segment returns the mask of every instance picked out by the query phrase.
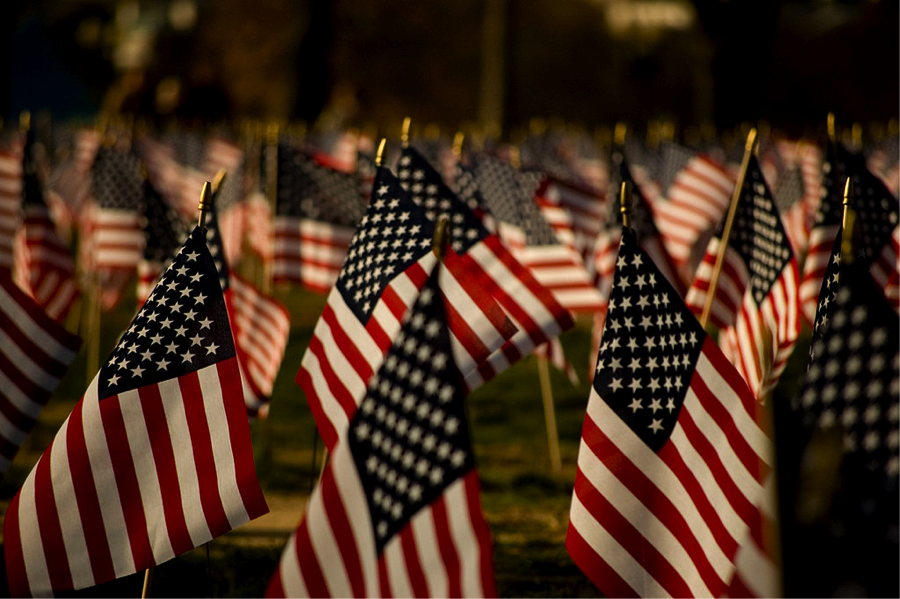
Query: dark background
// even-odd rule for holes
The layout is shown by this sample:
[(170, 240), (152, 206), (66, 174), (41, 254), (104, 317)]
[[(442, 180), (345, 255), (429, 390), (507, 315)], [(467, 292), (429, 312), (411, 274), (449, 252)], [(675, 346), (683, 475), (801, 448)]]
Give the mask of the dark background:
[[(127, 0), (7, 0), (0, 31), (4, 42), (0, 64), (0, 113), (9, 123), (23, 110), (49, 110), (56, 118), (93, 118), (100, 111), (203, 118), (248, 117), (315, 122), (324, 127), (353, 125), (396, 129), (404, 116), (450, 129), (467, 124), (500, 124), (505, 134), (537, 117), (595, 127), (623, 120), (639, 124), (663, 118), (683, 127), (715, 125), (720, 131), (742, 122), (762, 120), (795, 136), (821, 125), (830, 110), (840, 122), (879, 123), (898, 116), (898, 5), (897, 1), (649, 0), (378, 0)], [(499, 65), (485, 72), (485, 59), (499, 59)], [(485, 35), (486, 25), (500, 34)]]

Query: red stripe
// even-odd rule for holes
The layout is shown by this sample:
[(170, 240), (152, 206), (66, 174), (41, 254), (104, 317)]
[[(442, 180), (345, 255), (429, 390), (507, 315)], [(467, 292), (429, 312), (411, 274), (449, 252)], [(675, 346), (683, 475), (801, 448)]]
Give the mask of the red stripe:
[(297, 547), (297, 557), (299, 564), (299, 569), (310, 597), (327, 597), (331, 596), (312, 544), (307, 523), (305, 517), (295, 536)]
[(16, 493), (7, 509), (4, 520), (3, 528), (5, 563), (7, 580), (11, 597), (24, 597), (32, 595), (26, 575), (25, 562), (22, 547), (21, 534), (18, 514), (20, 493)]
[(386, 560), (383, 551), (378, 560), (378, 567), (379, 585), (381, 597), (393, 597), (393, 593), (390, 584), (389, 576), (388, 576)]
[(399, 537), (407, 573), (411, 586), (414, 598), (428, 597), (428, 589), (424, 573), (422, 569), (415, 540), (411, 529), (411, 525), (407, 524), (399, 533)]
[[(759, 417), (760, 407), (758, 403), (754, 398), (746, 383), (734, 369), (710, 337), (706, 337), (701, 352), (711, 364), (713, 368), (725, 381), (730, 389), (736, 394), (747, 413), (755, 416), (754, 420), (759, 424), (765, 420)], [(704, 381), (699, 377), (694, 376), (691, 385), (696, 382), (703, 384), (699, 389), (708, 391)], [(699, 394), (695, 388), (695, 393)]]
[[(301, 366), (295, 378), (296, 384), (300, 386), (307, 398), (307, 402), (315, 420), (316, 427), (324, 442), (329, 451), (332, 451), (335, 445), (338, 441), (338, 434), (333, 424), (327, 417), (322, 407), (322, 400), (317, 394), (313, 386), (312, 380), (308, 371)], [(308, 351), (312, 351), (311, 347)]]
[(441, 556), (441, 560), (447, 572), (448, 580), (447, 597), (462, 597), (460, 560), (453, 543), (448, 520), (444, 496), (442, 495), (429, 506), (432, 514), (437, 542), (437, 547)]
[[(484, 361), (490, 353), (489, 348), (487, 348), (473, 329), (468, 325), (467, 318), (458, 312), (455, 307), (445, 296), (444, 301), (446, 313), (446, 321), (448, 327), (466, 351), (473, 359), (477, 365)], [(475, 321), (476, 319), (473, 315), (467, 315), (468, 319)]]
[(340, 547), (341, 557), (347, 573), (349, 582), (355, 597), (366, 597), (364, 578), (354, 535), (347, 518), (353, 516), (347, 514), (336, 485), (332, 468), (326, 468), (320, 481), (323, 504), (334, 539), (336, 545)]
[(77, 473), (73, 486), (79, 514), (90, 561), (95, 584), (116, 578), (105, 525), (94, 480), (95, 480), (84, 437), (83, 402), (71, 413), (68, 421), (66, 435), (66, 449), (71, 472)]
[(618, 574), (584, 539), (570, 522), (566, 537), (566, 547), (573, 560), (587, 577), (598, 587), (605, 597), (635, 597), (639, 594), (625, 582)]
[[(34, 505), (37, 517), (42, 548), (47, 566), (51, 587), (58, 590), (71, 589), (73, 585), (68, 557), (66, 553), (52, 480), (51, 464), (53, 448), (55, 444), (55, 439), (53, 444), (47, 449), (38, 462), (34, 471)], [(69, 498), (60, 498), (64, 500)]]
[(695, 536), (687, 522), (669, 498), (644, 473), (639, 467), (627, 459), (619, 449), (590, 418), (586, 418), (582, 434), (583, 441), (600, 461), (607, 465), (620, 482), (660, 520), (684, 548), (690, 557), (707, 587), (712, 590), (722, 584), (706, 557), (706, 552)]
[(235, 467), (235, 475), (244, 506), (250, 520), (265, 514), (269, 511), (256, 474), (249, 428), (243, 397), (240, 375), (235, 357), (216, 363), (217, 375), (221, 385), (224, 406)]
[[(624, 517), (619, 512), (584, 476), (576, 476), (574, 492), (585, 508), (600, 525), (635, 559), (650, 575), (660, 585), (673, 597), (685, 597), (692, 596), (691, 589), (670, 562), (643, 535), (635, 526)], [(665, 525), (665, 519), (661, 518)]]
[(493, 574), (494, 570), (493, 566), (491, 537), (489, 528), (480, 505), (480, 482), (476, 471), (472, 469), (464, 477), (464, 487), (466, 492), (467, 508), (473, 533), (478, 543), (480, 552), (480, 569), (482, 589), (485, 597), (497, 597), (497, 590)]
[[(173, 443), (167, 423), (164, 405), (157, 385), (148, 385), (137, 390), (156, 469), (155, 475), (159, 483), (162, 504), (166, 507), (164, 511), (165, 527), (175, 555), (179, 555), (193, 548), (193, 544), (187, 527), (174, 455)], [(152, 476), (154, 473), (142, 473), (143, 476)]]
[(214, 538), (230, 530), (218, 491), (218, 479), (215, 467), (215, 460), (212, 449), (212, 442), (205, 411), (198, 376), (194, 372), (178, 379), (193, 451), (195, 466), (199, 483), (200, 500), (211, 535)]
[[(268, 598), (283, 598), (287, 597), (287, 593), (284, 587), (281, 576), (281, 567), (279, 566), (275, 571), (266, 589), (264, 596)], [(289, 567), (293, 567), (293, 563), (292, 565)]]
[(137, 475), (132, 458), (118, 396), (112, 396), (99, 402), (101, 416), (118, 493), (125, 520), (127, 536), (131, 547), (136, 571), (144, 570), (155, 565), (153, 554), (148, 535), (146, 517), (143, 506)]

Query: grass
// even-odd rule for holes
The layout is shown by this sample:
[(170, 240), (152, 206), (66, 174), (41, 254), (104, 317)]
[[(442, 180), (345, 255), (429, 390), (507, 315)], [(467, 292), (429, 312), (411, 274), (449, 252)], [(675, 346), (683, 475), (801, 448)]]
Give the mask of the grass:
[[(586, 380), (590, 334), (589, 318), (563, 335), (563, 345), (583, 380), (577, 388), (561, 373), (550, 369), (563, 466), (561, 474), (552, 472), (536, 359), (526, 358), (469, 396), (468, 410), (478, 471), (483, 484), (482, 505), (493, 535), (496, 582), (500, 596), (529, 597), (597, 597), (598, 591), (568, 557), (564, 544), (580, 432), (589, 391)], [(292, 328), (286, 353), (274, 388), (269, 418), (250, 424), (258, 475), (271, 510), (286, 506), (278, 523), (255, 528), (247, 525), (154, 568), (151, 595), (158, 597), (261, 597), (276, 566), (286, 539), (298, 522), (302, 507), (320, 470), (323, 450), (303, 393), (293, 380), (326, 298), (294, 287), (275, 291), (291, 312)], [(86, 373), (86, 349), (82, 349), (0, 484), (0, 510), (8, 504), (81, 396), (93, 374)], [(103, 315), (99, 356), (104, 360), (132, 318), (134, 302), (126, 298), (117, 310)], [(140, 595), (144, 574), (140, 573), (71, 594), (67, 596), (119, 597)], [(1, 564), (0, 589), (5, 589), (5, 564)]]

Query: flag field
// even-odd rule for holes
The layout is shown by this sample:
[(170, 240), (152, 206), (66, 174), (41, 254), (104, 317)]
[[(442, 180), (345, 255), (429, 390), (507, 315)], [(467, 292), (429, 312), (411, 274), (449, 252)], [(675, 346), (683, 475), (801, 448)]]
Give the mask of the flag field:
[[(540, 391), (538, 366), (535, 357), (525, 358), (468, 396), (466, 401), (478, 471), (483, 486), (481, 498), (493, 540), (493, 556), (498, 594), (502, 597), (597, 597), (598, 591), (567, 554), (565, 540), (580, 437), (589, 390), (590, 318), (582, 318), (560, 339), (581, 380), (576, 388), (562, 372), (550, 369), (563, 469), (558, 475), (552, 471)], [(314, 440), (314, 419), (294, 378), (326, 297), (293, 286), (275, 288), (275, 297), (285, 304), (291, 315), (291, 331), (282, 367), (275, 382), (268, 419), (250, 423), (257, 471), (271, 513), (154, 568), (151, 597), (261, 597), (290, 535), (294, 532), (322, 463), (325, 448), (321, 438)], [(86, 342), (0, 484), (0, 514), (5, 514), (7, 506), (95, 374), (86, 372)], [(127, 294), (113, 311), (103, 313), (99, 360), (105, 360), (134, 315), (134, 299)], [(72, 596), (138, 596), (143, 579), (142, 572), (67, 595)], [(775, 395), (789, 397), (802, 378), (810, 332), (805, 329)], [(0, 559), (0, 593), (6, 589), (5, 563)], [(77, 304), (69, 317), (76, 318)]]

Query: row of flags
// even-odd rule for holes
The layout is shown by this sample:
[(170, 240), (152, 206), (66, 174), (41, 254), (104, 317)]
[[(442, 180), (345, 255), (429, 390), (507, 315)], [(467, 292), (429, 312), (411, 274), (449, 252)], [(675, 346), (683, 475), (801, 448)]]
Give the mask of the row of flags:
[[(328, 463), (268, 588), (269, 596), (495, 595), (491, 554), (463, 402), (466, 395), (530, 353), (556, 354), (559, 337), (581, 312), (595, 317), (595, 357), (566, 545), (579, 566), (605, 595), (775, 595), (780, 573), (769, 530), (775, 519), (772, 426), (766, 405), (799, 336), (807, 290), (820, 280), (808, 382), (797, 409), (832, 415), (809, 420), (802, 433), (843, 422), (842, 452), (874, 454), (864, 466), (889, 492), (897, 481), (897, 352), (883, 332), (837, 342), (848, 317), (861, 326), (869, 315), (853, 316), (847, 296), (860, 277), (879, 291), (855, 301), (882, 303), (896, 319), (900, 228), (890, 160), (874, 175), (864, 157), (831, 142), (818, 180), (810, 173), (816, 152), (799, 143), (774, 155), (746, 153), (741, 171), (715, 155), (667, 145), (655, 153), (619, 145), (608, 164), (587, 153), (576, 160), (551, 143), (444, 154), (425, 144), (395, 148), (389, 162), (358, 152), (356, 166), (335, 161), (306, 141), (283, 138), (253, 155), (223, 138), (190, 141), (78, 133), (69, 158), (57, 165), (34, 164), (34, 136), (19, 137), (9, 153), (10, 195), (24, 206), (46, 199), (41, 219), (13, 221), (8, 297), (22, 296), (50, 320), (38, 342), (63, 321), (78, 291), (51, 317), (39, 281), (48, 279), (41, 255), (65, 255), (67, 233), (77, 238), (79, 258), (55, 261), (69, 283), (92, 278), (107, 309), (119, 304), (137, 273), (140, 311), (10, 506), (4, 525), (8, 577), (14, 596), (81, 588), (154, 566), (267, 511), (253, 468), (247, 417), (264, 416), (290, 331), (289, 313), (277, 300), (234, 271), (248, 249), (258, 253), (275, 283), (301, 283), (329, 295), (296, 374), (329, 452)], [(77, 348), (57, 330), (56, 354), (9, 365), (9, 373), (39, 372), (43, 396), (25, 388), (21, 422), (33, 422)], [(840, 263), (839, 183), (850, 178), (858, 232), (848, 268), (829, 275), (813, 248), (828, 246), (827, 265)], [(222, 170), (218, 185), (204, 226), (188, 231), (200, 185)], [(623, 227), (614, 191), (624, 181), (635, 189), (629, 227)], [(844, 348), (871, 353), (843, 378), (833, 371)], [(696, 320), (708, 303), (717, 341)], [(10, 459), (28, 431), (12, 430)], [(724, 217), (733, 196), (740, 199), (729, 225)], [(852, 430), (861, 414), (872, 430)]]

